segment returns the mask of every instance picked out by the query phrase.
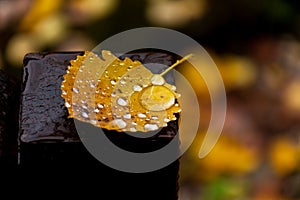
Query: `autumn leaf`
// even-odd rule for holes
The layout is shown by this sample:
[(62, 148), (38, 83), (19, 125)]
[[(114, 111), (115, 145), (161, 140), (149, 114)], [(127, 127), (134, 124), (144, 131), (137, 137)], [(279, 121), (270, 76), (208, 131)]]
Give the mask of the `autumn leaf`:
[(82, 56), (78, 56), (76, 60), (72, 60), (65, 76), (61, 87), (62, 91), (62, 96), (65, 100), (65, 105), (68, 109), (70, 118), (75, 118), (81, 121), (90, 123), (96, 126), (110, 130), (125, 131), (135, 132), (140, 131), (144, 132), (156, 130), (167, 125), (169, 121), (176, 120), (175, 114), (181, 111), (178, 101), (180, 95), (176, 93), (176, 87), (167, 83), (163, 77), (168, 71), (185, 60), (185, 58), (175, 64), (160, 74), (154, 74), (138, 61), (133, 61), (129, 58), (121, 60), (108, 51), (102, 51), (102, 59), (93, 52), (87, 52)]

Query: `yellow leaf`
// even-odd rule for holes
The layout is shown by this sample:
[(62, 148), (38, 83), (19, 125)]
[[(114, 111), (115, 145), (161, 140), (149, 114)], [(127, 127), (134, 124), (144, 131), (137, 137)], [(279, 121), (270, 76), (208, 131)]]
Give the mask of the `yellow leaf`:
[(121, 60), (108, 51), (102, 51), (102, 59), (92, 52), (87, 52), (82, 56), (78, 56), (76, 60), (72, 60), (61, 87), (62, 91), (62, 96), (65, 100), (65, 104), (69, 112), (69, 117), (77, 119), (81, 121), (90, 123), (96, 126), (110, 130), (125, 131), (135, 132), (140, 131), (144, 132), (156, 130), (167, 125), (170, 120), (176, 120), (175, 113), (179, 113), (181, 110), (177, 101), (179, 96), (176, 92), (176, 87), (167, 83), (163, 77), (165, 73), (177, 65), (181, 63), (184, 59), (176, 63), (161, 74), (154, 74), (138, 61), (133, 61), (128, 58)]

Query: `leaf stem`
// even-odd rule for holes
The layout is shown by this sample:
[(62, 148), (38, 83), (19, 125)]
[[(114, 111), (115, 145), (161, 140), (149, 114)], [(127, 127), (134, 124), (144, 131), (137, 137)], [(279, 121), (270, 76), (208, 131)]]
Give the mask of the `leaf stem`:
[(175, 63), (160, 74), (160, 76), (163, 76), (167, 73), (172, 69), (174, 68), (185, 61), (189, 58), (193, 56), (193, 54), (188, 54), (188, 55), (184, 57), (180, 60), (179, 60)]

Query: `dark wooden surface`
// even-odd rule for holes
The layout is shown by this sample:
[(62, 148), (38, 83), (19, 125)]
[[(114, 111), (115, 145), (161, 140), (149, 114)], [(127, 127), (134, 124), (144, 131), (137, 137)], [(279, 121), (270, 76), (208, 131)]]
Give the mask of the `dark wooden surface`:
[(0, 167), (4, 166), (8, 167), (17, 166), (17, 138), (18, 125), (17, 117), (18, 119), (19, 96), (19, 84), (7, 75), (4, 71), (0, 70)]
[(2, 161), (3, 157), (3, 153), (4, 146), (3, 148), (4, 142), (4, 135), (7, 133), (5, 132), (7, 127), (6, 126), (8, 110), (8, 95), (9, 97), (8, 90), (8, 81), (6, 76), (3, 71), (0, 70), (0, 158)]
[[(51, 178), (55, 177), (59, 179), (63, 177), (77, 177), (83, 182), (87, 182), (87, 186), (92, 186), (93, 181), (98, 182), (100, 195), (114, 197), (110, 199), (177, 199), (179, 162), (178, 160), (164, 168), (153, 172), (145, 173), (127, 173), (118, 171), (110, 168), (96, 160), (85, 148), (78, 138), (73, 119), (67, 119), (68, 114), (67, 110), (64, 106), (64, 101), (62, 97), (60, 88), (62, 80), (71, 59), (75, 59), (77, 55), (83, 54), (80, 52), (71, 52), (69, 53), (38, 53), (25, 55), (24, 64), (24, 69), (21, 98), (20, 123), (19, 135), (20, 139), (20, 145), (19, 166), (24, 170), (33, 174), (41, 169), (44, 169), (44, 176), (54, 173)], [(151, 138), (142, 139), (132, 137), (124, 133), (119, 133), (112, 131), (104, 131), (105, 135), (114, 143), (124, 149), (134, 152), (150, 152), (159, 149), (167, 144), (176, 136), (178, 128), (177, 121), (171, 122), (156, 135)], [(122, 56), (122, 58), (127, 57), (134, 59), (139, 60), (143, 63), (160, 63), (169, 66), (175, 62), (177, 58), (170, 54), (163, 52), (134, 52)], [(175, 83), (171, 73), (166, 78), (167, 82)], [(118, 188), (124, 192), (111, 192), (111, 188)], [(151, 71), (156, 72), (163, 69), (150, 69)], [(78, 184), (72, 181), (67, 181), (68, 184)], [(70, 176), (70, 172), (75, 175)]]

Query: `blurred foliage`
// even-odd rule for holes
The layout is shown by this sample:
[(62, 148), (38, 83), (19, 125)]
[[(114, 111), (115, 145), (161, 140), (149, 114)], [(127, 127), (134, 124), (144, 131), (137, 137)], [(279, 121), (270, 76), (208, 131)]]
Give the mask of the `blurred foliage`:
[(203, 199), (207, 200), (248, 199), (262, 200), (269, 199), (282, 199), (289, 200), (300, 199), (300, 41), (300, 1), (294, 0), (229, 0), (225, 1), (211, 0), (95, 0), (0, 0), (0, 66), (12, 75), (20, 79), (23, 54), (34, 51), (67, 51), (88, 50), (109, 36), (131, 28), (146, 26), (161, 26), (175, 29), (189, 35), (205, 47), (216, 63), (224, 80), (228, 101), (228, 110), (223, 134), (212, 152), (202, 160), (198, 159), (197, 155), (210, 119), (210, 102), (207, 88), (201, 76), (186, 64), (177, 69), (187, 77), (197, 93), (201, 109), (201, 117), (199, 133), (191, 148), (181, 159), (180, 190), (181, 200)]
[(300, 170), (300, 145), (282, 136), (282, 137), (273, 140), (271, 144), (270, 151), (270, 163), (275, 173), (280, 176), (285, 176), (292, 173), (297, 170)]

